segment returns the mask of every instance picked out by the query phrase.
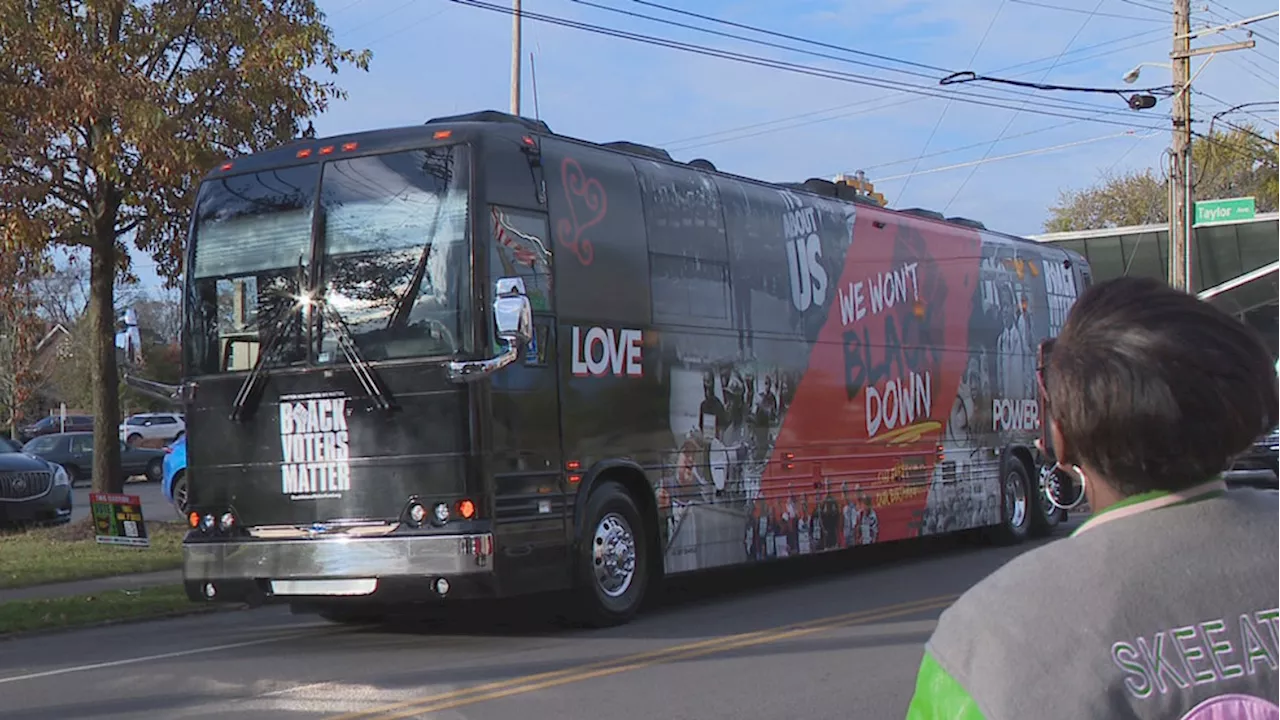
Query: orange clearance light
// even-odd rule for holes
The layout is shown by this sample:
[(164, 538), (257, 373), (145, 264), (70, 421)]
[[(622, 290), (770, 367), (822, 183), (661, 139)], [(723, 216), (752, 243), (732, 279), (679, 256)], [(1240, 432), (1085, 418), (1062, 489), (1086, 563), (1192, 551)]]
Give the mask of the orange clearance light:
[(352, 151), (358, 148), (358, 143), (354, 142), (347, 142), (342, 145), (342, 151), (346, 152)]
[(530, 146), (534, 146), (534, 140), (528, 136), (522, 137), (522, 141), (525, 145)]
[(475, 514), (475, 505), (470, 499), (463, 499), (458, 504), (458, 512), (463, 519), (471, 519)]
[(221, 165), (220, 168), (221, 171), (228, 171), (233, 167), (233, 163), (228, 162)]
[(326, 146), (321, 148), (319, 152), (322, 155), (326, 155), (334, 153), (334, 146)]
[(447, 139), (451, 137), (453, 131), (449, 130), (439, 130), (434, 133), (433, 138), (437, 140)]
[(309, 157), (312, 153), (312, 149), (302, 149), (297, 152), (296, 155), (297, 158), (304, 158)]
[(188, 517), (189, 524), (192, 528), (196, 528), (198, 526), (200, 518), (199, 514), (195, 512), (191, 512)]

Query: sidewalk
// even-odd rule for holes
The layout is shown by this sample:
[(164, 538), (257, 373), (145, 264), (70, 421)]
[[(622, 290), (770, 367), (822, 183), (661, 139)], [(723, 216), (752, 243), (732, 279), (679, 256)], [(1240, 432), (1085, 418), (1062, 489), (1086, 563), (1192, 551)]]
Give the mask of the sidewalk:
[(177, 584), (182, 582), (182, 569), (124, 575), (17, 588), (0, 589), (0, 604), (14, 601), (47, 599), (106, 592), (117, 590)]

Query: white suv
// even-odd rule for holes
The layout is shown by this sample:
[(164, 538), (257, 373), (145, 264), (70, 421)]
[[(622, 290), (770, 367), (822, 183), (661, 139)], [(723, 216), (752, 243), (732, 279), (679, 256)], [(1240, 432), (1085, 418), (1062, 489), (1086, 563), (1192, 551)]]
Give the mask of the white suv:
[(119, 436), (121, 440), (130, 446), (135, 446), (145, 440), (152, 440), (171, 441), (185, 434), (185, 419), (183, 414), (177, 413), (149, 413), (130, 416), (119, 427)]

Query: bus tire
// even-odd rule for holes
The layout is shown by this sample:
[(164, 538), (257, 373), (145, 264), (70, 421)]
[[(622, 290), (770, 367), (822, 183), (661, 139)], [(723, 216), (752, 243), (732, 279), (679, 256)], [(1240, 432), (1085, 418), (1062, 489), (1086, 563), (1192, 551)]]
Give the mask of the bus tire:
[(578, 543), (575, 561), (579, 611), (575, 619), (590, 627), (606, 627), (626, 623), (637, 613), (649, 588), (650, 581), (647, 537), (642, 517), (635, 501), (622, 485), (607, 480), (592, 491), (586, 503), (582, 541)]
[(1012, 454), (1007, 454), (1001, 465), (1000, 485), (1001, 509), (1001, 522), (996, 531), (997, 542), (1006, 545), (1016, 545), (1026, 540), (1030, 535), (1035, 493), (1031, 492), (1032, 486), (1024, 463)]
[(1046, 479), (1045, 475), (1049, 468), (1036, 468), (1037, 483), (1033, 483), (1037, 489), (1033, 496), (1032, 520), (1031, 533), (1032, 537), (1043, 537), (1050, 536), (1063, 519), (1063, 513), (1052, 505), (1046, 497), (1045, 483)]

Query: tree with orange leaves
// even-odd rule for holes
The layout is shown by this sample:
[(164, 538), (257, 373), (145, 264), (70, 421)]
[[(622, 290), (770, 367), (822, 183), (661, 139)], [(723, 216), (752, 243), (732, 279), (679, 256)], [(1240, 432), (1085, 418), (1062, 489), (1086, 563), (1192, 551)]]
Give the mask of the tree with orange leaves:
[(227, 156), (261, 149), (296, 138), (302, 124), (344, 93), (333, 82), (313, 77), (314, 68), (336, 74), (341, 64), (367, 70), (370, 54), (339, 48), (314, 0), (254, 0), (232, 3), (201, 0), (67, 0), (63, 2), (0, 1), (0, 202), (12, 215), (4, 243), (38, 254), (54, 246), (89, 250), (91, 350), (95, 431), (93, 478), (97, 491), (119, 491), (118, 396), (113, 299), (118, 273), (129, 273), (127, 242), (152, 255), (171, 284), (178, 280), (184, 235), (196, 185), (202, 173)]

